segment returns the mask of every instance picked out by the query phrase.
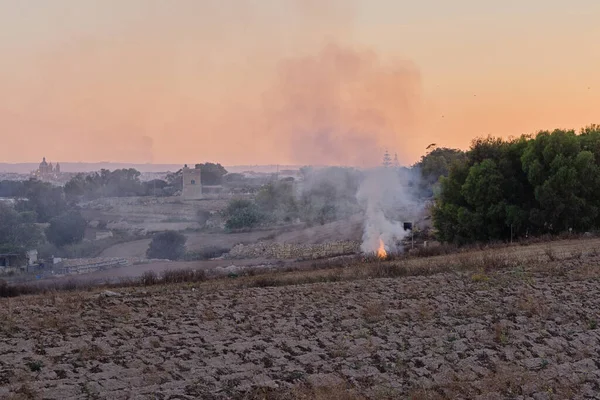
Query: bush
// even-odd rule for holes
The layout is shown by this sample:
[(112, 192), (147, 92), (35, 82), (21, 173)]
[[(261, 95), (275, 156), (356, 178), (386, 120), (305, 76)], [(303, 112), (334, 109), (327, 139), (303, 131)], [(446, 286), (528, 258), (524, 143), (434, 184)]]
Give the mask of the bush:
[(256, 226), (263, 220), (263, 216), (253, 202), (247, 200), (237, 199), (231, 201), (224, 213), (227, 218), (225, 225), (226, 228), (230, 230), (251, 228)]
[(162, 279), (162, 283), (172, 283), (195, 282), (201, 282), (207, 279), (205, 271), (201, 270), (196, 270), (181, 269), (177, 270), (167, 270), (163, 272)]
[(177, 260), (183, 258), (186, 252), (185, 245), (187, 238), (182, 234), (175, 231), (166, 231), (155, 235), (154, 235), (146, 253), (148, 258), (155, 259), (162, 259)]
[(142, 274), (142, 275), (140, 279), (140, 283), (145, 286), (149, 286), (154, 285), (158, 283), (158, 279), (157, 274), (153, 271), (147, 271)]
[(59, 247), (71, 244), (79, 243), (83, 240), (87, 223), (79, 211), (71, 211), (52, 219), (49, 226), (46, 231), (46, 235), (49, 242)]
[(405, 276), (409, 275), (409, 270), (405, 265), (397, 264), (379, 264), (373, 269), (372, 276), (379, 278), (392, 278)]

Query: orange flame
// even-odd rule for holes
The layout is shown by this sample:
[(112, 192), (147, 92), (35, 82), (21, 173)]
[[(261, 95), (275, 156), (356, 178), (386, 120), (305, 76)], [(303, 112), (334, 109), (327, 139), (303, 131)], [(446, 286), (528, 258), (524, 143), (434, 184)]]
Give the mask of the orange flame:
[(380, 259), (384, 259), (387, 257), (387, 253), (385, 249), (383, 240), (380, 237), (379, 242), (379, 247), (377, 250), (377, 257)]

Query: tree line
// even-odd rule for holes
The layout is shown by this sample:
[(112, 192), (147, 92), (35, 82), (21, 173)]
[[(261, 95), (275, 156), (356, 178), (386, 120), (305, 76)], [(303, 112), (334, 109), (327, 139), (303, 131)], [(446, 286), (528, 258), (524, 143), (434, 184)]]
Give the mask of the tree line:
[(461, 244), (478, 241), (508, 240), (530, 235), (557, 234), (564, 232), (583, 232), (600, 227), (600, 125), (591, 125), (577, 132), (570, 130), (541, 131), (535, 136), (527, 135), (507, 140), (489, 137), (475, 139), (463, 157), (457, 157), (451, 160), (447, 177), (441, 177), (433, 211), (433, 219), (437, 237), (443, 241)]
[[(116, 197), (158, 195), (169, 195), (182, 188), (182, 170), (170, 175), (166, 181), (160, 180), (145, 182), (140, 181), (140, 172), (134, 169), (120, 169), (112, 171), (104, 169), (96, 173), (76, 175), (62, 187), (53, 186), (52, 184), (35, 179), (23, 181), (0, 181), (0, 197), (14, 199), (14, 206), (0, 203), (0, 253), (23, 253), (27, 250), (43, 245), (46, 241), (59, 248), (81, 242), (85, 235), (87, 222), (81, 213), (77, 204), (80, 200), (91, 200), (103, 197)], [(205, 163), (195, 166), (202, 170), (202, 184), (219, 184), (227, 171), (219, 164)], [(45, 228), (41, 229), (40, 224), (48, 224)], [(169, 186), (172, 190), (165, 190)]]

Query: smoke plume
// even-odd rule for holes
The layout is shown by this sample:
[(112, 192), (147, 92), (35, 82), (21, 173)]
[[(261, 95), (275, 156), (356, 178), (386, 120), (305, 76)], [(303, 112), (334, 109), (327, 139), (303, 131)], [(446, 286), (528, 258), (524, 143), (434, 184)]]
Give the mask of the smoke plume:
[(265, 119), (269, 125), (268, 131), (281, 148), (288, 151), (288, 159), (296, 163), (339, 165), (372, 166), (378, 162), (383, 147), (397, 144), (415, 127), (420, 101), (420, 77), (416, 68), (408, 62), (383, 63), (375, 52), (356, 50), (352, 48), (329, 44), (315, 55), (289, 59), (281, 62), (273, 86), (265, 97)]
[(413, 171), (407, 170), (399, 170), (395, 168), (378, 168), (368, 171), (357, 193), (357, 198), (364, 211), (364, 229), (361, 250), (366, 253), (373, 253), (377, 251), (380, 241), (383, 241), (386, 252), (397, 252), (402, 250), (400, 244), (401, 240), (407, 236), (409, 232), (404, 230), (403, 222), (409, 222), (414, 220), (422, 207), (419, 203), (415, 192), (411, 184)]

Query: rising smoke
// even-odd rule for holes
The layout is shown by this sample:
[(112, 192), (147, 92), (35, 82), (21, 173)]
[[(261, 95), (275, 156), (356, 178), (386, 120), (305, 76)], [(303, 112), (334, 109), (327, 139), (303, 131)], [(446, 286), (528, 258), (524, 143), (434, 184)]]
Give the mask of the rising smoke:
[(408, 62), (385, 63), (372, 50), (358, 50), (352, 47), (329, 44), (314, 55), (287, 59), (280, 63), (274, 82), (264, 98), (265, 118), (268, 124), (267, 134), (278, 144), (278, 148), (288, 152), (288, 159), (295, 163), (364, 166), (375, 166), (380, 159), (381, 149), (387, 145), (397, 146), (407, 139), (417, 122), (420, 102), (420, 77), (417, 69)]
[(361, 249), (364, 253), (376, 253), (381, 240), (387, 252), (398, 252), (402, 250), (401, 241), (410, 233), (404, 230), (403, 222), (409, 222), (414, 220), (423, 208), (418, 199), (417, 186), (412, 183), (415, 177), (414, 171), (402, 169), (381, 167), (368, 171), (357, 192), (357, 199), (364, 212), (364, 227)]

